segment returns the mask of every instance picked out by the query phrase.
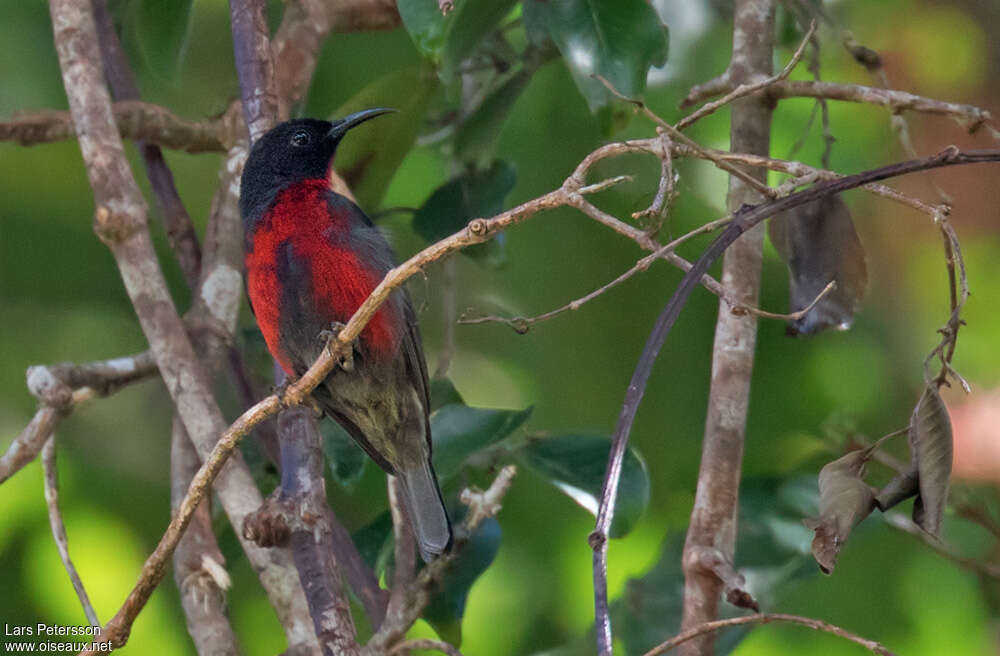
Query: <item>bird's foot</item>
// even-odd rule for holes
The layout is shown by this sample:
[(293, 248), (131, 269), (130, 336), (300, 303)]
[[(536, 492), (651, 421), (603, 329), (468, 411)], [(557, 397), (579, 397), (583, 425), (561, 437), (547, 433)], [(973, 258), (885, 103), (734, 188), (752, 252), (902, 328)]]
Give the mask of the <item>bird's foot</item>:
[[(319, 334), (319, 338), (325, 342), (327, 349), (333, 357), (338, 357), (338, 355), (333, 349), (334, 342), (340, 333), (347, 325), (340, 322), (331, 322), (329, 330), (322, 330)], [(354, 367), (353, 354), (353, 348), (346, 351), (346, 353), (339, 355), (339, 365), (346, 371), (352, 371)]]

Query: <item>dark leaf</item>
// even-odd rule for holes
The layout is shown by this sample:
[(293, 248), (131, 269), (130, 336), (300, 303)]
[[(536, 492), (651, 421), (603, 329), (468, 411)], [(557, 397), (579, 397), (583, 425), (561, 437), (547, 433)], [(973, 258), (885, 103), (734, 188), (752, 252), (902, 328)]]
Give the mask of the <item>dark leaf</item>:
[(324, 451), (328, 466), (335, 481), (350, 490), (361, 478), (368, 460), (367, 456), (348, 433), (331, 419), (319, 422), (319, 426), (323, 437)]
[(805, 521), (806, 526), (816, 533), (811, 547), (813, 555), (823, 572), (829, 575), (834, 568), (838, 554), (854, 526), (869, 515), (875, 504), (874, 490), (863, 480), (864, 469), (872, 454), (870, 449), (855, 450), (824, 466), (819, 475), (819, 518)]
[(456, 73), (460, 63), (475, 49), (511, 10), (517, 0), (461, 0), (449, 15), (450, 23), (447, 28), (441, 61), (443, 74), (450, 77)]
[(531, 79), (533, 70), (526, 66), (516, 72), (488, 96), (481, 103), (460, 125), (455, 137), (455, 156), (459, 161), (479, 164), (491, 161), (499, 133), (511, 109)]
[[(612, 439), (599, 435), (571, 435), (529, 439), (518, 452), (519, 458), (525, 465), (543, 476), (581, 506), (596, 516)], [(622, 537), (630, 531), (644, 512), (649, 502), (650, 488), (649, 478), (644, 459), (630, 446), (625, 455), (619, 483), (615, 514), (610, 531), (610, 537)]]
[(592, 111), (608, 103), (612, 97), (602, 83), (592, 76), (598, 75), (604, 78), (621, 94), (631, 97), (641, 96), (645, 89), (649, 68), (665, 65), (668, 52), (668, 31), (651, 5), (645, 0), (524, 0), (524, 16), (529, 36), (546, 32), (558, 48)]
[(334, 117), (341, 117), (360, 110), (373, 107), (389, 107), (399, 111), (377, 119), (377, 128), (357, 130), (338, 147), (335, 163), (335, 168), (348, 184), (362, 208), (371, 209), (378, 206), (394, 174), (414, 143), (424, 120), (431, 98), (440, 85), (436, 77), (426, 66), (418, 66), (388, 74), (372, 82), (336, 110)]
[(397, 5), (401, 19), (415, 46), (426, 57), (436, 59), (445, 42), (445, 35), (449, 24), (455, 12), (450, 12), (447, 17), (441, 14), (437, 0), (399, 0)]
[(431, 417), (431, 429), (434, 442), (433, 461), (436, 472), (442, 483), (456, 474), (467, 459), (476, 452), (498, 442), (511, 434), (525, 422), (532, 412), (532, 407), (522, 410), (511, 410), (478, 408), (455, 404), (440, 407)]
[(353, 534), (352, 539), (363, 559), (377, 574), (385, 569), (385, 565), (392, 556), (392, 519), (390, 513), (387, 509), (370, 523)]
[(917, 470), (920, 492), (914, 506), (913, 519), (919, 526), (932, 535), (939, 535), (950, 482), (953, 449), (952, 430), (948, 412), (935, 386), (928, 383), (912, 414), (909, 435), (913, 463)]
[(146, 67), (160, 76), (167, 78), (175, 78), (185, 55), (192, 22), (192, 0), (178, 0), (174, 2), (164, 2), (157, 0), (143, 0), (127, 4), (123, 9), (127, 12), (124, 23), (123, 40), (132, 43), (127, 46), (129, 50), (138, 50)]
[[(413, 229), (428, 242), (434, 242), (463, 228), (474, 218), (493, 216), (502, 211), (505, 198), (514, 187), (516, 180), (516, 170), (507, 162), (497, 161), (488, 170), (463, 174), (451, 180), (435, 190), (413, 217)], [(495, 257), (500, 245), (498, 241), (501, 235), (489, 242), (465, 249), (463, 253), (479, 258)]]
[(434, 377), (430, 381), (431, 410), (434, 411), (446, 405), (453, 404), (457, 404), (464, 405), (464, 401), (451, 380), (446, 377)]
[(788, 266), (790, 279), (790, 310), (794, 312), (807, 307), (831, 281), (836, 281), (836, 288), (824, 296), (808, 314), (790, 325), (792, 333), (812, 334), (831, 327), (842, 330), (850, 328), (867, 286), (867, 273), (864, 250), (859, 240), (848, 208), (838, 196), (828, 196), (772, 217), (769, 222), (769, 234), (773, 244)]
[(469, 593), (474, 583), (488, 568), (495, 558), (500, 545), (501, 531), (499, 523), (494, 518), (486, 518), (467, 543), (463, 545), (455, 560), (451, 563), (440, 587), (436, 588), (423, 615), (424, 619), (434, 628), (442, 639), (456, 646), (461, 645), (462, 635), (461, 624)]

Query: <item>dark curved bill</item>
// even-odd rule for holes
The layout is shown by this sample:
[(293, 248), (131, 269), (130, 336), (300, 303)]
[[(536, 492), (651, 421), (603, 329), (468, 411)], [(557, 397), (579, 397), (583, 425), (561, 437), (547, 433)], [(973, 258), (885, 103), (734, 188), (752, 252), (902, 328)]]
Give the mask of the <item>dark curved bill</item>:
[(340, 139), (350, 129), (368, 120), (384, 114), (398, 111), (391, 108), (370, 108), (349, 115), (341, 119), (334, 121), (333, 125), (328, 133), (327, 138)]

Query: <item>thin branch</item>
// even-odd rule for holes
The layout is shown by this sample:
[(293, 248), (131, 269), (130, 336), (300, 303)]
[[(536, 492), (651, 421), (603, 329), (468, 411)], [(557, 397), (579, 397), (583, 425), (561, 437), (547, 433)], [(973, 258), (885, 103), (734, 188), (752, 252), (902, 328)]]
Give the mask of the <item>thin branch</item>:
[(61, 418), (67, 414), (65, 410), (49, 405), (44, 405), (36, 411), (32, 419), (14, 440), (0, 459), (0, 484), (5, 481), (36, 458), (52, 435)]
[[(164, 107), (138, 101), (119, 101), (112, 105), (115, 124), (122, 137), (142, 141), (164, 147), (193, 153), (210, 152), (224, 152), (229, 145), (235, 141), (234, 118), (231, 112), (207, 121), (192, 121), (180, 118)], [(53, 110), (39, 110), (34, 112), (17, 114), (7, 121), (0, 121), (0, 141), (16, 141), (23, 146), (31, 146), (76, 138), (76, 132), (70, 112)]]
[(835, 625), (816, 619), (792, 615), (776, 613), (764, 613), (707, 622), (683, 632), (648, 651), (644, 656), (658, 656), (671, 650), (675, 647), (695, 638), (729, 627), (756, 623), (765, 624), (775, 622), (781, 622), (797, 624), (816, 630), (832, 634), (855, 643), (880, 656), (893, 656), (895, 655), (880, 643), (862, 637)]
[[(147, 144), (140, 140), (136, 145), (142, 156), (155, 201), (162, 216), (169, 242), (188, 285), (193, 290), (197, 284), (201, 265), (201, 250), (192, 221), (177, 191), (172, 174), (164, 159), (160, 147), (154, 144)], [(106, 5), (106, 0), (92, 0), (93, 10), (104, 69), (113, 95), (117, 100), (141, 100), (140, 93), (126, 55), (119, 41)]]
[(54, 436), (49, 438), (42, 451), (42, 465), (44, 473), (45, 487), (45, 498), (48, 509), (49, 521), (53, 536), (61, 559), (83, 609), (85, 616), (92, 627), (101, 627), (100, 622), (87, 594), (82, 581), (70, 558), (68, 548), (68, 539), (59, 506), (59, 494), (58, 475), (56, 459), (56, 441)]
[[(226, 613), (226, 592), (232, 584), (225, 568), (225, 559), (218, 546), (213, 530), (210, 497), (202, 500), (173, 554), (174, 576), (180, 595), (188, 631), (200, 656), (238, 656), (241, 652), (234, 632)], [(200, 464), (199, 457), (179, 417), (174, 415), (171, 440), (171, 505), (174, 510), (181, 502)]]
[(98, 396), (106, 396), (131, 383), (150, 377), (157, 372), (156, 364), (148, 351), (132, 356), (81, 364), (62, 363), (55, 365), (37, 365), (27, 368), (27, 384), (29, 391), (40, 401), (40, 406), (32, 420), (12, 442), (5, 453), (0, 458), (0, 483), (5, 481), (30, 462), (36, 458), (60, 421), (71, 413), (76, 406)]
[(470, 318), (462, 317), (457, 323), (468, 325), (495, 322), (503, 323), (519, 334), (526, 334), (533, 325), (553, 318), (568, 311), (576, 311), (585, 304), (627, 280), (637, 273), (647, 270), (653, 263), (662, 258), (666, 253), (674, 251), (679, 245), (695, 236), (716, 230), (729, 222), (730, 216), (709, 222), (662, 246), (650, 254), (637, 261), (635, 265), (611, 281), (586, 295), (554, 310), (532, 317), (519, 317), (507, 318), (490, 315)]
[(717, 166), (745, 183), (766, 197), (773, 197), (775, 191), (764, 183), (754, 178), (745, 172), (721, 160), (713, 160), (711, 154), (697, 143), (682, 133), (676, 128), (664, 120), (651, 110), (640, 100), (623, 95), (613, 87), (609, 81), (599, 75), (595, 74), (592, 76), (599, 81), (614, 95), (618, 98), (633, 105), (637, 110), (655, 123), (675, 141), (683, 144), (696, 151), (701, 153), (704, 158), (712, 160)]
[(931, 114), (944, 115), (957, 121), (972, 133), (983, 124), (992, 121), (992, 115), (986, 110), (970, 105), (947, 102), (921, 96), (903, 91), (860, 85), (804, 80), (783, 80), (771, 85), (767, 94), (776, 99), (799, 97), (809, 97), (860, 103), (882, 106), (895, 113), (907, 110)]
[(459, 649), (448, 643), (439, 640), (427, 639), (413, 639), (400, 642), (387, 651), (387, 656), (392, 656), (396, 654), (407, 654), (411, 650), (435, 650), (450, 656), (463, 656)]
[(702, 118), (714, 112), (720, 108), (738, 99), (766, 88), (788, 77), (801, 60), (807, 46), (813, 38), (817, 26), (814, 20), (809, 26), (805, 35), (788, 63), (778, 74), (765, 78), (753, 83), (741, 84), (723, 97), (703, 106), (696, 111), (680, 120), (674, 127), (678, 130), (683, 130)]
[(407, 519), (406, 514), (407, 510), (401, 499), (402, 490), (399, 480), (393, 475), (387, 478), (388, 496), (393, 528), (394, 544), (394, 573), (392, 579), (390, 598), (386, 615), (397, 616), (404, 611), (402, 606), (407, 600), (407, 590), (416, 575), (416, 545), (411, 523)]
[(994, 579), (1000, 579), (1000, 565), (964, 556), (954, 546), (934, 537), (922, 529), (909, 518), (895, 512), (883, 513), (883, 518), (886, 523), (895, 528), (918, 538), (929, 547), (944, 557), (969, 570)]

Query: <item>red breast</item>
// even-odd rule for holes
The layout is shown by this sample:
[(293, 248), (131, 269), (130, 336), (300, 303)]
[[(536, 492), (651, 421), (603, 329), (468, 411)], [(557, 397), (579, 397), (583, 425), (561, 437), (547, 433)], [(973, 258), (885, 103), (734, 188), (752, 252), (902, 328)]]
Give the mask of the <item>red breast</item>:
[[(309, 274), (309, 280), (294, 282), (309, 285), (312, 307), (307, 310), (315, 312), (319, 323), (347, 322), (381, 280), (385, 272), (377, 272), (359, 258), (349, 242), (351, 217), (330, 210), (327, 198), (329, 187), (326, 179), (309, 179), (290, 186), (279, 193), (273, 205), (257, 225), (252, 235), (252, 248), (245, 255), (248, 293), (261, 331), (270, 350), (287, 373), (294, 374), (290, 358), (281, 339), (279, 314), (286, 282), (278, 276), (277, 256), (284, 244), (291, 244), (293, 255)], [(373, 352), (387, 354), (395, 351), (397, 342), (392, 326), (392, 309), (384, 304), (363, 331), (361, 337), (362, 344)]]

